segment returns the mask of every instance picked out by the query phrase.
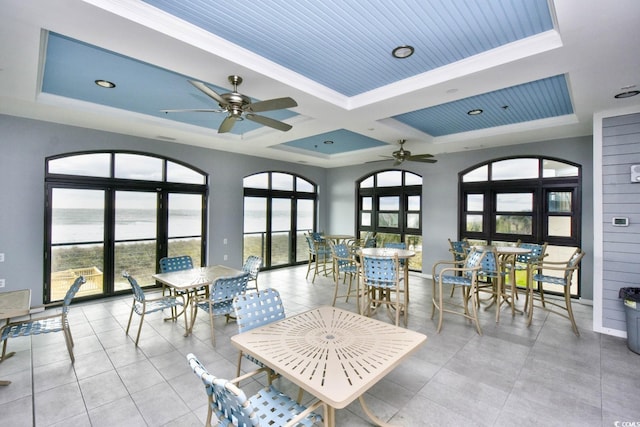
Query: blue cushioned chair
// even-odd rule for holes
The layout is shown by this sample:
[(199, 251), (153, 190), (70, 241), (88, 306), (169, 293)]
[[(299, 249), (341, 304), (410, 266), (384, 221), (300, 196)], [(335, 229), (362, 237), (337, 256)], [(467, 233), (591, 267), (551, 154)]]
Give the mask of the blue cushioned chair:
[(185, 330), (187, 330), (187, 320), (184, 311), (185, 303), (183, 295), (161, 296), (147, 299), (144, 291), (138, 283), (127, 271), (123, 271), (122, 275), (127, 279), (132, 289), (133, 295), (133, 299), (132, 306), (126, 330), (128, 336), (132, 318), (134, 312), (141, 316), (135, 343), (137, 347), (139, 340), (141, 331), (145, 315), (151, 313), (168, 309), (174, 311), (179, 306), (182, 310), (182, 314), (185, 320)]
[[(432, 311), (431, 318), (433, 318), (436, 308), (439, 313), (437, 332), (439, 333), (442, 327), (444, 312), (460, 315), (470, 320), (475, 324), (477, 332), (482, 336), (482, 332), (478, 317), (478, 294), (477, 290), (478, 282), (478, 275), (482, 267), (482, 263), (485, 253), (472, 249), (471, 250), (461, 265), (459, 261), (439, 261), (434, 264), (432, 270), (432, 281), (433, 285), (432, 296)], [(463, 288), (463, 311), (455, 310), (453, 308), (445, 308), (443, 296), (443, 285), (457, 286)], [(469, 310), (469, 301), (471, 301), (471, 313)], [(450, 306), (455, 304), (448, 303)]]
[[(69, 306), (79, 289), (81, 285), (85, 283), (85, 277), (79, 276), (75, 280), (67, 292), (63, 300), (63, 304), (59, 313), (51, 314), (33, 319), (18, 321), (9, 323), (0, 329), (0, 340), (3, 341), (2, 357), (0, 360), (5, 360), (7, 343), (8, 338), (43, 334), (55, 332), (63, 332), (68, 352), (73, 364), (75, 361), (73, 350), (74, 343), (68, 321)], [(52, 303), (43, 305), (45, 308), (59, 305), (57, 303)]]
[(253, 281), (255, 284), (255, 286), (249, 287), (248, 285), (247, 290), (258, 290), (257, 278), (261, 267), (264, 260), (260, 257), (255, 255), (251, 255), (247, 257), (247, 258), (242, 268), (243, 271), (249, 273), (249, 282)]
[[(165, 273), (193, 269), (194, 267), (191, 256), (183, 255), (182, 256), (166, 257), (161, 258), (159, 262), (160, 273)], [(172, 295), (185, 295), (186, 299), (189, 295), (189, 291), (181, 290), (177, 290), (170, 288), (169, 289)], [(172, 317), (177, 317), (178, 315), (174, 307), (172, 310)], [(205, 288), (197, 288), (196, 292), (202, 291)], [(165, 286), (163, 283), (163, 296), (165, 293)]]
[(191, 325), (190, 329), (192, 329), (195, 322), (198, 308), (208, 313), (210, 318), (211, 334), (212, 344), (215, 345), (214, 326), (214, 317), (225, 315), (228, 321), (234, 312), (233, 303), (234, 298), (244, 293), (250, 276), (249, 273), (244, 273), (237, 276), (229, 277), (222, 277), (218, 279), (211, 285), (208, 296), (205, 295), (197, 296), (192, 304), (192, 312)]
[(395, 254), (392, 256), (362, 256), (362, 277), (364, 288), (364, 306), (362, 313), (367, 316), (371, 315), (374, 309), (382, 305), (386, 306), (390, 315), (395, 310), (395, 325), (399, 326), (400, 312), (404, 313), (403, 321), (406, 327), (407, 322), (408, 312), (404, 298), (400, 297), (402, 289), (401, 284), (404, 275), (400, 271), (398, 256)]
[(192, 258), (186, 254), (182, 256), (170, 257), (164, 257), (159, 261), (160, 271), (162, 274), (167, 272), (185, 270), (194, 268)]
[[(578, 247), (571, 256), (568, 261), (559, 262), (549, 261), (542, 261), (537, 263), (534, 268), (538, 273), (532, 273), (532, 282), (536, 282), (540, 300), (542, 307), (553, 313), (558, 314), (570, 320), (573, 332), (578, 336), (580, 335), (575, 321), (571, 305), (571, 285), (573, 274), (578, 271), (581, 260), (586, 254)], [(563, 287), (564, 301), (564, 306), (558, 303), (550, 300), (545, 301), (543, 283), (547, 283)], [(531, 289), (527, 294), (527, 304), (529, 312), (529, 324), (531, 323), (533, 310), (533, 290)], [(561, 312), (551, 309), (547, 309), (546, 304), (565, 310)]]
[(476, 292), (484, 291), (491, 294), (491, 303), (487, 308), (491, 307), (495, 302), (496, 306), (496, 322), (498, 322), (502, 305), (505, 301), (509, 304), (513, 315), (515, 315), (515, 302), (514, 300), (515, 294), (513, 285), (511, 294), (506, 294), (504, 288), (505, 278), (507, 275), (505, 269), (503, 269), (497, 254), (495, 247), (485, 246), (483, 249), (484, 255), (481, 261), (481, 268), (477, 275), (487, 284), (483, 285), (478, 284), (476, 288)]
[[(449, 238), (448, 240), (450, 247), (449, 251), (452, 253), (454, 262), (458, 262), (462, 264), (470, 250), (470, 246), (469, 242), (466, 238), (459, 241), (453, 241)], [(453, 297), (455, 290), (455, 286), (452, 286), (451, 291), (451, 297)]]
[(279, 391), (271, 384), (249, 397), (236, 385), (242, 380), (247, 379), (267, 370), (266, 368), (262, 368), (232, 380), (218, 378), (211, 374), (206, 369), (193, 354), (187, 354), (187, 360), (194, 373), (203, 382), (208, 399), (208, 410), (206, 426), (211, 426), (215, 414), (215, 425), (222, 426), (306, 426), (310, 427), (319, 423), (324, 424), (323, 417), (314, 411), (322, 407), (326, 415), (326, 406), (322, 401), (317, 401), (307, 408), (299, 404), (287, 395)]
[[(546, 255), (547, 242), (543, 244), (529, 243), (519, 243), (516, 245), (521, 248), (530, 249), (529, 253), (516, 255), (513, 263), (509, 263), (506, 268), (512, 278), (514, 276), (514, 282), (512, 286), (512, 291), (515, 295), (516, 299), (518, 299), (518, 289), (515, 282), (515, 275), (518, 271), (522, 271), (526, 272), (526, 284), (525, 286), (527, 290), (531, 289), (531, 271), (537, 263), (541, 262)], [(527, 303), (525, 301), (525, 307), (527, 307)]]
[[(279, 293), (276, 289), (270, 288), (261, 291), (249, 292), (235, 297), (232, 302), (239, 334), (250, 330), (285, 318), (285, 310)], [(242, 358), (244, 357), (261, 367), (265, 367), (263, 364), (251, 356), (240, 351), (239, 354), (237, 370), (237, 376), (240, 376)]]
[(308, 276), (311, 269), (312, 264), (314, 264), (314, 274), (312, 279), (312, 283), (314, 283), (319, 267), (318, 263), (322, 261), (323, 269), (326, 275), (326, 263), (331, 254), (331, 251), (324, 240), (320, 241), (321, 240), (316, 241), (310, 235), (304, 235), (308, 245), (308, 256), (309, 254), (308, 267), (306, 277), (308, 280)]
[[(331, 244), (333, 264), (333, 270), (335, 285), (333, 300), (332, 304), (334, 307), (338, 297), (346, 297), (346, 302), (348, 302), (350, 296), (354, 296), (352, 295), (358, 291), (357, 281), (355, 289), (352, 289), (353, 279), (357, 277), (359, 270), (359, 265), (354, 254), (350, 251), (345, 243), (339, 244)], [(338, 295), (339, 283), (341, 273), (344, 273), (343, 284), (346, 283), (347, 276), (349, 276), (349, 284), (345, 295)]]

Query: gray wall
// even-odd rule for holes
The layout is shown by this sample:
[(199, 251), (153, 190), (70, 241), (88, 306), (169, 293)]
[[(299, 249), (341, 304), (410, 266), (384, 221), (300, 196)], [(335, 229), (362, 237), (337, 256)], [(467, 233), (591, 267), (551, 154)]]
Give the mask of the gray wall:
[[(582, 247), (586, 254), (582, 262), (581, 283), (582, 300), (593, 300), (593, 208), (592, 191), (593, 161), (592, 136), (540, 142), (498, 148), (437, 155), (438, 162), (434, 164), (407, 162), (402, 165), (402, 168), (423, 176), (423, 273), (430, 274), (430, 269), (434, 262), (441, 259), (450, 259), (447, 238), (457, 238), (458, 172), (477, 164), (496, 158), (514, 155), (542, 155), (576, 162), (582, 166)], [(356, 225), (354, 212), (356, 205), (354, 180), (368, 174), (376, 168), (383, 169), (392, 165), (382, 162), (335, 169), (331, 170), (327, 177), (327, 184), (336, 200), (329, 198), (330, 211), (329, 223), (331, 232), (354, 232)]]
[[(0, 252), (5, 253), (5, 262), (0, 264), (0, 277), (6, 280), (5, 290), (32, 288), (32, 305), (42, 304), (44, 213), (44, 164), (47, 156), (69, 152), (87, 150), (126, 149), (157, 154), (182, 161), (197, 167), (210, 174), (210, 181), (208, 259), (209, 264), (225, 264), (238, 267), (242, 265), (242, 217), (243, 203), (242, 178), (247, 175), (267, 170), (281, 170), (299, 174), (319, 185), (321, 190), (326, 188), (324, 169), (166, 142), (132, 137), (123, 135), (0, 115)], [(319, 216), (320, 220), (319, 229), (328, 229), (325, 220), (327, 216), (324, 205)], [(228, 245), (223, 245), (223, 238), (228, 238)], [(228, 261), (223, 261), (224, 254), (228, 254)]]
[[(32, 303), (36, 305), (42, 302), (43, 255), (43, 235), (44, 159), (50, 155), (83, 150), (123, 149), (154, 153), (185, 162), (210, 173), (210, 226), (208, 264), (225, 263), (234, 266), (242, 265), (242, 179), (245, 175), (267, 170), (281, 170), (299, 174), (318, 184), (320, 189), (319, 229), (331, 233), (353, 233), (355, 229), (355, 180), (376, 170), (388, 168), (391, 164), (383, 162), (326, 170), (303, 165), (240, 155), (178, 144), (0, 115), (0, 181), (0, 252), (6, 253), (6, 261), (0, 265), (0, 278), (6, 278), (6, 290), (29, 287), (33, 290)], [(457, 236), (457, 172), (487, 160), (512, 155), (545, 155), (573, 161), (583, 165), (583, 247), (587, 254), (582, 264), (582, 294), (584, 299), (592, 299), (593, 292), (592, 267), (593, 222), (592, 189), (592, 155), (591, 136), (499, 148), (438, 155), (437, 164), (406, 163), (403, 168), (422, 175), (424, 184), (423, 201), (423, 264), (427, 274), (435, 260), (449, 258), (447, 238)], [(223, 245), (223, 238), (228, 238), (228, 246)], [(229, 255), (228, 261), (223, 261), (224, 253)]]
[[(637, 258), (640, 251), (640, 182), (632, 183), (630, 177), (630, 165), (640, 165), (640, 114), (630, 114), (616, 117), (605, 118), (602, 123), (602, 150), (603, 236), (602, 325), (606, 328), (625, 330), (626, 326), (624, 308), (618, 296), (619, 289), (623, 287), (640, 287), (640, 263)], [(629, 227), (616, 227), (612, 225), (612, 217), (627, 217), (630, 223)]]

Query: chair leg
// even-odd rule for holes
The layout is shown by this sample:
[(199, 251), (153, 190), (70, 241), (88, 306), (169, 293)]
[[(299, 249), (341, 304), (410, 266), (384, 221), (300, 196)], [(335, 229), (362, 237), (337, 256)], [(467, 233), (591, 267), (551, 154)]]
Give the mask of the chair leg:
[(309, 253), (308, 267), (307, 272), (305, 278), (308, 279), (308, 276), (311, 269), (311, 265), (312, 265), (314, 259), (314, 255), (310, 254)]
[[(478, 334), (482, 336), (482, 332), (479, 321), (478, 314), (478, 310), (479, 302), (477, 301), (472, 301), (472, 306), (473, 316)], [(471, 297), (472, 300), (478, 298), (478, 293), (472, 289), (470, 289)]]
[(2, 361), (5, 359), (6, 351), (8, 340), (9, 337), (7, 335), (7, 338), (3, 341), (2, 356), (0, 357), (0, 361)]
[(210, 319), (211, 335), (212, 345), (216, 346), (215, 345), (215, 341), (214, 326), (214, 317), (213, 312), (211, 309), (209, 314)]
[(128, 336), (131, 323), (134, 310), (135, 306), (135, 300), (132, 306), (128, 322), (126, 330), (126, 333)]
[(72, 341), (70, 330), (64, 327), (63, 331), (67, 348), (72, 364), (75, 362), (75, 358), (73, 352), (73, 339)]
[(140, 322), (136, 338), (135, 345), (138, 346), (139, 339), (141, 332), (142, 327), (145, 314), (144, 311), (141, 315)]
[(566, 307), (568, 314), (569, 319), (571, 322), (572, 328), (574, 333), (578, 336), (580, 336), (580, 334), (578, 330), (577, 325), (575, 321), (574, 316), (572, 309), (571, 301), (570, 288), (569, 284), (568, 283), (565, 287), (565, 292), (564, 292)]

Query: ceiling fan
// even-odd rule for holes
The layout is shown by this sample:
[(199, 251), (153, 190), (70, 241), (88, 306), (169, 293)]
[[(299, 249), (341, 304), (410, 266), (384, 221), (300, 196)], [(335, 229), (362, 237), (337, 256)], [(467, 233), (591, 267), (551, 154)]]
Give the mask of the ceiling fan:
[(411, 161), (429, 163), (434, 163), (438, 160), (433, 159), (433, 155), (429, 154), (422, 154), (412, 155), (410, 151), (404, 149), (403, 145), (407, 140), (401, 139), (397, 141), (400, 145), (400, 149), (392, 153), (392, 156), (381, 156), (390, 159), (394, 159), (394, 166), (399, 165), (405, 161)]
[(281, 131), (288, 131), (293, 127), (288, 124), (268, 117), (255, 114), (254, 113), (297, 107), (296, 101), (289, 97), (277, 98), (253, 103), (249, 97), (237, 92), (237, 87), (243, 80), (241, 76), (233, 75), (228, 77), (229, 82), (233, 85), (233, 91), (229, 93), (219, 94), (202, 82), (193, 80), (188, 80), (192, 85), (217, 102), (221, 108), (219, 109), (182, 109), (160, 110), (165, 113), (184, 112), (228, 112), (227, 116), (222, 122), (218, 129), (218, 133), (225, 133), (231, 131), (236, 121), (246, 118), (250, 120)]

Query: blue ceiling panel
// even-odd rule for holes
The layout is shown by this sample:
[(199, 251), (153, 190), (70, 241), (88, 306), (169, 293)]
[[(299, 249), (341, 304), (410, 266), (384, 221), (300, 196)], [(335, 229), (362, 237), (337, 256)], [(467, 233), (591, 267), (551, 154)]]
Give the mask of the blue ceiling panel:
[[(189, 77), (140, 61), (81, 42), (56, 33), (49, 33), (47, 45), (42, 92), (172, 120), (217, 130), (222, 121), (227, 113), (203, 112), (173, 113), (166, 114), (160, 111), (167, 109), (215, 109), (220, 108), (216, 102), (188, 83)], [(259, 124), (248, 120), (236, 122), (231, 134), (242, 134), (263, 127)], [(288, 110), (278, 110), (259, 114), (283, 121), (298, 114)], [(98, 79), (109, 80), (117, 85), (112, 89), (102, 88), (94, 83)], [(224, 88), (208, 85), (219, 94), (230, 92), (232, 87)]]
[(279, 148), (291, 147), (311, 153), (316, 153), (324, 155), (331, 155), (348, 152), (388, 145), (384, 142), (350, 131), (343, 129), (325, 133), (280, 144)]
[[(459, 0), (323, 0), (302, 0), (294, 2), (287, 0), (272, 0), (263, 2), (195, 0), (143, 0), (144, 2), (225, 39), (252, 52), (347, 96), (354, 96), (452, 63), (478, 54), (552, 29), (553, 23), (547, 0), (487, 0), (481, 1)], [(395, 60), (390, 53), (398, 45), (412, 45), (416, 52), (409, 58)]]
[[(572, 114), (573, 109), (565, 75), (556, 76), (487, 93), (416, 111), (398, 115), (393, 118), (407, 125), (418, 129), (435, 137), (457, 133), (470, 131)], [(482, 114), (469, 116), (468, 111), (482, 109)]]

